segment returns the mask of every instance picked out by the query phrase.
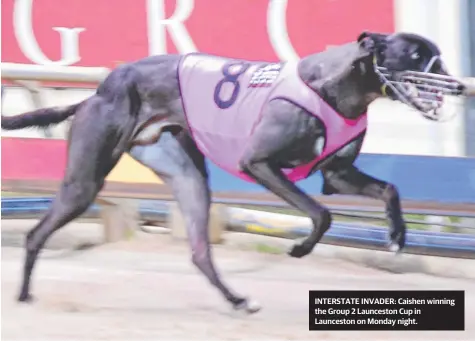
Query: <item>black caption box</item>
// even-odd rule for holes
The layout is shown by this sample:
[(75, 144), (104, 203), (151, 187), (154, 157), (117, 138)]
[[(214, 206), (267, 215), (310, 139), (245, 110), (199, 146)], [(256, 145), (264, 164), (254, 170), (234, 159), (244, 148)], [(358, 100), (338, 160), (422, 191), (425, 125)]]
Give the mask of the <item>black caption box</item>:
[(427, 330), (464, 330), (465, 311), (464, 300), (464, 291), (309, 291), (309, 330)]

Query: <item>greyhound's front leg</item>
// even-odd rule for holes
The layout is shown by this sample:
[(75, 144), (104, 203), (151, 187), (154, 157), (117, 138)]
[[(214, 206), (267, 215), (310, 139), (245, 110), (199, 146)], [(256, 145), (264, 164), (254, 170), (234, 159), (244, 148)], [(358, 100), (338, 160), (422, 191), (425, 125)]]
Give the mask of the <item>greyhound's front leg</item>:
[(289, 256), (300, 258), (310, 253), (331, 225), (331, 215), (328, 209), (315, 201), (301, 190), (283, 174), (281, 170), (265, 161), (255, 161), (249, 160), (243, 167), (245, 172), (259, 183), (294, 207), (300, 210), (308, 216), (313, 221), (313, 229), (310, 235), (300, 243), (294, 245), (289, 252)]
[(400, 199), (397, 188), (392, 184), (374, 178), (360, 171), (353, 164), (345, 167), (335, 167), (322, 170), (324, 181), (324, 194), (340, 194), (359, 195), (385, 201), (387, 217), (389, 222), (390, 230), (389, 236), (391, 241), (390, 246), (391, 251), (399, 251), (405, 246), (406, 226), (402, 214)]
[(208, 225), (211, 194), (208, 184), (208, 174), (204, 158), (188, 135), (181, 133), (176, 136), (170, 132), (163, 132), (156, 144), (150, 145), (133, 147), (130, 152), (132, 157), (155, 172), (172, 188), (180, 210), (188, 233), (189, 241), (192, 251), (192, 262), (206, 277), (212, 285), (216, 287), (233, 306), (236, 310), (243, 310), (249, 313), (257, 312), (260, 308), (257, 303), (236, 293), (224, 283), (215, 266), (210, 246)]
[(306, 214), (313, 221), (313, 229), (310, 235), (300, 243), (295, 245), (289, 252), (290, 256), (297, 257), (302, 257), (310, 253), (314, 247), (320, 240), (331, 224), (331, 215), (328, 209), (315, 201), (286, 177), (281, 170), (281, 164), (302, 164), (308, 161), (310, 149), (313, 158), (315, 140), (324, 135), (324, 125), (303, 109), (283, 99), (275, 99), (268, 104), (263, 113), (261, 122), (256, 128), (240, 161), (241, 169), (257, 182), (297, 209)]

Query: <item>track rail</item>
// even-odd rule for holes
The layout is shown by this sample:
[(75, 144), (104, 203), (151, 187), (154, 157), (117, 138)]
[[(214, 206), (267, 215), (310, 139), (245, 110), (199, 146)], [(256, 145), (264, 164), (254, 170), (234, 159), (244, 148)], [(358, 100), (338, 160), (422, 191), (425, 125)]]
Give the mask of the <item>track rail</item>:
[[(303, 238), (309, 234), (311, 227), (307, 218), (229, 207), (227, 231), (249, 233), (291, 239)], [(449, 257), (475, 259), (475, 234), (455, 233), (440, 233), (425, 231), (409, 230), (407, 236), (407, 253)], [(387, 228), (371, 225), (367, 223), (344, 222), (336, 221), (322, 239), (322, 243), (369, 249), (386, 250), (387, 236)], [(52, 202), (52, 198), (45, 197), (41, 198), (2, 198), (2, 219), (36, 219), (43, 215)], [(149, 224), (157, 224), (161, 226), (166, 223), (169, 211), (167, 201), (161, 201), (139, 200), (140, 220)], [(89, 210), (80, 217), (93, 219), (99, 217), (99, 205), (92, 205)]]

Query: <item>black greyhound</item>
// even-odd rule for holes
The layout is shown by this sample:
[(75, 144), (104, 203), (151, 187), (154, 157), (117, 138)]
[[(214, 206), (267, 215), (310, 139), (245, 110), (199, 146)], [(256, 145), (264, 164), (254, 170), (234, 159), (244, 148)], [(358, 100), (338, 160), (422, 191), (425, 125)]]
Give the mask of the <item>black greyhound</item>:
[[(309, 254), (331, 225), (331, 215), (328, 209), (312, 199), (294, 184), (294, 180), (307, 177), (320, 169), (324, 178), (324, 194), (338, 193), (364, 196), (382, 200), (386, 206), (391, 250), (398, 251), (404, 247), (406, 227), (402, 215), (399, 195), (396, 186), (363, 173), (353, 165), (362, 145), (366, 129), (365, 116), (370, 103), (382, 96), (401, 101), (416, 109), (426, 117), (436, 120), (444, 95), (464, 96), (466, 86), (446, 73), (437, 46), (421, 36), (401, 33), (389, 35), (365, 32), (358, 36), (357, 41), (305, 57), (293, 66), (289, 63), (259, 63), (194, 54), (190, 56), (174, 55), (153, 56), (116, 68), (99, 86), (93, 96), (80, 103), (64, 107), (46, 108), (10, 117), (2, 117), (2, 129), (19, 129), (32, 126), (43, 127), (58, 123), (75, 114), (69, 135), (67, 170), (60, 189), (49, 211), (27, 235), (23, 280), (18, 301), (30, 301), (30, 277), (39, 252), (48, 238), (57, 230), (84, 212), (104, 185), (104, 179), (125, 152), (152, 170), (171, 186), (185, 220), (192, 251), (192, 261), (235, 308), (250, 312), (258, 311), (260, 307), (228, 288), (220, 278), (213, 263), (208, 237), (208, 216), (210, 197), (205, 157), (212, 158), (224, 148), (231, 148), (228, 140), (235, 138), (240, 157), (225, 164), (237, 166), (229, 171), (260, 184), (311, 218), (314, 228), (308, 237), (289, 251), (289, 256), (300, 257)], [(249, 129), (244, 128), (248, 114), (241, 109), (242, 119), (233, 121), (239, 134), (230, 138), (205, 126), (212, 120), (225, 124), (217, 117), (203, 111), (201, 121), (184, 109), (203, 110), (185, 97), (199, 97), (204, 107), (214, 99), (214, 109), (222, 117), (233, 110), (233, 104), (239, 102), (242, 108), (251, 103), (253, 95), (266, 94), (266, 100), (259, 102), (259, 111)], [(287, 96), (281, 89), (292, 92), (294, 97), (305, 93), (305, 101), (319, 108), (312, 108)], [(291, 170), (310, 164), (303, 176), (291, 178)], [(206, 78), (220, 77), (222, 81), (213, 84), (213, 91), (207, 91)], [(228, 149), (218, 160), (235, 155)], [(284, 93), (270, 99), (270, 90)]]

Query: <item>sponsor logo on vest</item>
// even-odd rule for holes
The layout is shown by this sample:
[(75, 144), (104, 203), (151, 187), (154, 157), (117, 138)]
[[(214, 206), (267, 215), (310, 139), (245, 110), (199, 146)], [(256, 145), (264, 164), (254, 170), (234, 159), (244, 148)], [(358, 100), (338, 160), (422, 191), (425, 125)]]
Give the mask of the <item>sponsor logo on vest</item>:
[(272, 64), (268, 64), (264, 66), (259, 67), (253, 74), (249, 83), (248, 87), (267, 87), (271, 86), (274, 81), (276, 80), (280, 73), (282, 65), (278, 63), (274, 63)]

